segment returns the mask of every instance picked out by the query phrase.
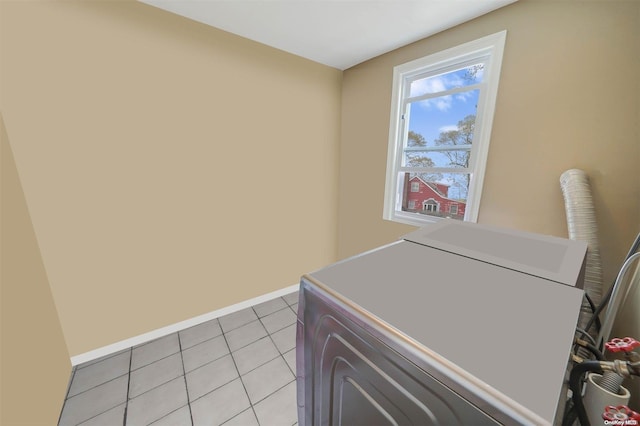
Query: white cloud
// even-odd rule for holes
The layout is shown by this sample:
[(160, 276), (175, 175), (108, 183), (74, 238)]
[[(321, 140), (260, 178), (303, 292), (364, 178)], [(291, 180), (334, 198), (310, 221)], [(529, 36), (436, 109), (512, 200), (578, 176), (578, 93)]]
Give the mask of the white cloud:
[(458, 126), (456, 125), (446, 125), (448, 126), (443, 126), (439, 128), (439, 132), (455, 131), (459, 130)]
[(447, 90), (446, 80), (439, 76), (413, 81), (411, 84), (410, 92), (410, 96), (418, 96), (429, 93), (436, 93)]
[(447, 111), (452, 107), (453, 103), (453, 97), (450, 95), (424, 100), (419, 102), (420, 105), (429, 109), (431, 108), (435, 108), (441, 111)]
[[(410, 97), (415, 97), (430, 94), (435, 94), (449, 90), (458, 87), (464, 87), (467, 83), (459, 76), (454, 73), (439, 75), (425, 78), (411, 82), (410, 93)], [(441, 111), (445, 112), (451, 109), (454, 101), (466, 102), (471, 99), (475, 98), (475, 91), (466, 91), (451, 95), (441, 96), (420, 101), (419, 104), (427, 109), (435, 108)], [(476, 76), (481, 80), (483, 71), (481, 68)]]
[(475, 91), (466, 91), (468, 92), (463, 92), (456, 94), (456, 99), (461, 101), (465, 102), (469, 99), (473, 98), (475, 93)]

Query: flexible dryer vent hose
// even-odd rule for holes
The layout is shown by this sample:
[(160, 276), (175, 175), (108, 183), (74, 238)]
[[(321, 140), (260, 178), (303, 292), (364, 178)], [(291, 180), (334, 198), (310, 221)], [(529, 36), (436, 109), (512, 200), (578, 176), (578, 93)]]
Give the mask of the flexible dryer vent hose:
[[(584, 171), (577, 169), (571, 169), (564, 172), (560, 177), (560, 182), (565, 204), (569, 237), (571, 239), (586, 242), (588, 246), (586, 260), (584, 290), (591, 298), (595, 306), (599, 305), (602, 298), (602, 270), (598, 239), (597, 235), (598, 231), (591, 191), (587, 175)], [(583, 301), (581, 312), (578, 323), (580, 328), (584, 328), (591, 317), (592, 312), (587, 302)], [(594, 338), (597, 334), (595, 330), (589, 330)]]

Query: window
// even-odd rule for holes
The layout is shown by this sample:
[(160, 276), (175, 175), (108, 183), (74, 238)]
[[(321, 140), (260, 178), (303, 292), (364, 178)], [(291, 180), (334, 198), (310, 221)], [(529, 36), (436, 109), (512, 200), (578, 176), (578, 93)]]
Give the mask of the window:
[(419, 192), (420, 186), (419, 187), (419, 182), (412, 182), (411, 185), (411, 192)]
[(415, 209), (415, 200), (409, 200), (408, 205), (408, 209), (412, 209), (411, 210)]
[(417, 202), (425, 206), (421, 212), (409, 211), (407, 198), (411, 197), (415, 206), (416, 195), (409, 195), (419, 183), (412, 179), (417, 177), (436, 193), (436, 198), (452, 206), (449, 210), (456, 218), (475, 222), (477, 218), (490, 137), (506, 32), (504, 31), (395, 67), (393, 75), (392, 101), (384, 210), (384, 219), (420, 226), (448, 215), (435, 204), (427, 203), (427, 194)]

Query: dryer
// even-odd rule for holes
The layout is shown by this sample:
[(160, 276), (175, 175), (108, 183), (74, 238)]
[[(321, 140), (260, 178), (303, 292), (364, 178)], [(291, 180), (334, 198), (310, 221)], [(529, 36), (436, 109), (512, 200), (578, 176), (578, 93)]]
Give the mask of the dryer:
[(342, 261), (301, 277), (297, 330), (297, 392), (299, 425), (436, 425), (551, 424), (559, 422), (566, 397), (565, 376), (583, 295), (582, 287), (586, 249), (585, 243), (554, 237), (450, 220), (445, 220), (407, 235), (401, 240)]

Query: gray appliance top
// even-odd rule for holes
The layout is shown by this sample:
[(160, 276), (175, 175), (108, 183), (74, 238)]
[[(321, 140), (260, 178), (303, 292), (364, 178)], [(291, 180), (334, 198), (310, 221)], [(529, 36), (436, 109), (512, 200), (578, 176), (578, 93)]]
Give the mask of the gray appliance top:
[(569, 285), (583, 287), (583, 280), (576, 275), (576, 271), (581, 271), (584, 267), (587, 244), (583, 242), (508, 229), (451, 220), (444, 220), (406, 235), (403, 239), (465, 256)]
[[(356, 309), (385, 323), (402, 335), (432, 350), (552, 423), (555, 417), (581, 303), (583, 290), (501, 265), (494, 259), (490, 262), (472, 257), (475, 246), (457, 255), (451, 245), (447, 251), (424, 244), (433, 244), (423, 239), (420, 244), (410, 241), (400, 241), (329, 266), (309, 275), (344, 298)], [(543, 265), (554, 260), (549, 258), (541, 261)], [(436, 244), (451, 244), (440, 240)], [(574, 278), (580, 271), (573, 270)]]

